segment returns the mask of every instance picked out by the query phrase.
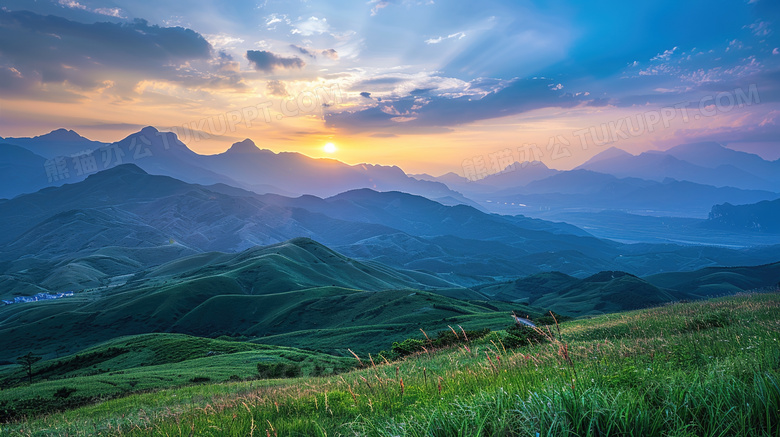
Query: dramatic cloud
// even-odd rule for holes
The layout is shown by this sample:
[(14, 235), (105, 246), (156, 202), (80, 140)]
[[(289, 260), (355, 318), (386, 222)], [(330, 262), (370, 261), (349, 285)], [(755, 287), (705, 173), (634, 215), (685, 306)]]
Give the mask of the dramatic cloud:
[(517, 80), (500, 90), (482, 94), (465, 94), (459, 97), (430, 96), (420, 99), (419, 94), (393, 100), (385, 100), (376, 106), (357, 111), (329, 114), (326, 120), (329, 125), (352, 132), (373, 131), (397, 131), (397, 133), (416, 132), (420, 133), (433, 132), (441, 132), (443, 128), (447, 128), (476, 121), (517, 114), (536, 109), (552, 107), (571, 107), (585, 101), (583, 98), (561, 93), (555, 85), (545, 80)]
[(271, 72), (277, 69), (299, 69), (306, 65), (304, 61), (297, 57), (285, 58), (268, 51), (263, 51), (249, 50), (245, 53), (247, 58), (256, 70)]
[(41, 83), (67, 83), (82, 88), (90, 88), (102, 85), (104, 81), (128, 78), (153, 78), (175, 80), (179, 78), (178, 65), (193, 60), (208, 60), (212, 54), (212, 47), (202, 36), (191, 30), (178, 27), (169, 28), (150, 25), (144, 20), (139, 19), (123, 24), (105, 22), (90, 24), (81, 23), (54, 16), (44, 16), (29, 12), (0, 10), (0, 64), (6, 71), (5, 76), (9, 78), (9, 71), (17, 83), (24, 88)]

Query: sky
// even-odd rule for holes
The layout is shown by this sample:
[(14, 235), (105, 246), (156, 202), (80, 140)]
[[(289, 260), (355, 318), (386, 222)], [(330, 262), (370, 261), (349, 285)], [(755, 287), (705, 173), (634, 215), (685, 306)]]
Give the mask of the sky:
[(278, 1), (217, 1), (1, 0), (0, 5), (0, 137), (36, 136), (63, 126), (98, 141), (115, 141), (148, 125), (175, 132), (194, 151), (204, 154), (222, 153), (233, 143), (250, 137), (260, 148), (338, 159), (351, 164), (364, 162), (400, 166), (409, 173), (494, 173), (514, 161), (538, 160), (555, 169), (571, 169), (611, 146), (636, 154), (692, 142), (713, 141), (771, 159), (780, 159), (780, 4), (767, 0), (711, 1), (448, 1), (444, 0)]

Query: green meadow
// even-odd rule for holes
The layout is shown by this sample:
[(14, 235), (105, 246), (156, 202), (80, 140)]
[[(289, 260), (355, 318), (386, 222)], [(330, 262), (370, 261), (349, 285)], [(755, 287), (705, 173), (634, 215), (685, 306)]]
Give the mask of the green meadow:
[[(780, 436), (780, 296), (779, 292), (741, 295), (572, 320), (540, 327), (540, 331), (494, 330), (481, 337), (466, 339), (458, 323), (467, 331), (480, 328), (463, 320), (414, 336), (404, 344), (420, 345), (418, 350), (401, 354), (401, 343), (386, 343), (383, 353), (348, 358), (297, 349), (180, 335), (158, 334), (120, 338), (66, 357), (36, 363), (33, 384), (20, 384), (0, 390), (0, 408), (10, 421), (2, 425), (2, 435), (137, 435), (334, 436), (345, 435), (394, 436), (598, 436), (607, 435), (728, 436)], [(8, 366), (1, 376), (5, 381), (25, 376), (20, 366)], [(49, 401), (52, 411), (36, 411)], [(453, 340), (441, 347), (436, 338)]]

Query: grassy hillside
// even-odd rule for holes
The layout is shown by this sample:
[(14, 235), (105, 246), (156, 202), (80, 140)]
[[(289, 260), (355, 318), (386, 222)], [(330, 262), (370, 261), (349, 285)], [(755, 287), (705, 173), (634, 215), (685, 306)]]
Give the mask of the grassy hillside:
[[(609, 315), (562, 323), (559, 329), (545, 330), (544, 342), (510, 349), (507, 334), (501, 331), (451, 348), (414, 355), (390, 364), (363, 358), (363, 368), (338, 376), (206, 384), (134, 395), (39, 418), (30, 418), (4, 425), (3, 431), (9, 435), (271, 435), (466, 436), (489, 435), (521, 436), (576, 435), (734, 435), (773, 436), (780, 433), (780, 351), (779, 292), (768, 294), (752, 294)], [(55, 387), (41, 386), (39, 394), (49, 396)]]

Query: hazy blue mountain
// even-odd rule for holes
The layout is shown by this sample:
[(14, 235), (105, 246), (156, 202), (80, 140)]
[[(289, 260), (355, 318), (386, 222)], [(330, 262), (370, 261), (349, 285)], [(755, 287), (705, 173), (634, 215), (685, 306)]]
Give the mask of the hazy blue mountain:
[(665, 153), (699, 166), (710, 168), (718, 168), (724, 166), (732, 166), (765, 180), (776, 183), (774, 191), (778, 190), (780, 186), (780, 160), (768, 161), (755, 154), (734, 150), (712, 142), (705, 142), (680, 145), (669, 149)]
[(47, 159), (22, 147), (4, 143), (0, 143), (0, 198), (11, 198), (23, 193), (27, 193), (34, 192), (51, 184), (48, 180), (45, 165)]
[(735, 248), (746, 248), (754, 246), (780, 244), (780, 234), (759, 233), (754, 230), (729, 227), (722, 229), (704, 226), (706, 219), (647, 215), (632, 214), (616, 210), (605, 210), (596, 212), (566, 211), (551, 211), (542, 215), (545, 220), (561, 221), (578, 227), (597, 237), (627, 243), (673, 243), (689, 245), (716, 246)]
[[(598, 155), (578, 168), (608, 174), (621, 178), (631, 177), (657, 181), (662, 181), (668, 178), (719, 187), (729, 186), (743, 189), (756, 190), (777, 190), (779, 186), (756, 175), (750, 171), (742, 169), (727, 163), (721, 163), (714, 167), (703, 167), (678, 158), (669, 153), (657, 152), (646, 152), (636, 156), (625, 153), (617, 153), (609, 149), (603, 153), (608, 156)], [(684, 148), (679, 150), (683, 151), (688, 150)], [(688, 156), (687, 152), (681, 155)]]
[(470, 180), (453, 172), (449, 172), (439, 176), (433, 176), (429, 174), (425, 173), (419, 174), (410, 174), (409, 176), (413, 177), (420, 180), (435, 181), (444, 183), (449, 186), (461, 185), (466, 184), (470, 182)]
[(495, 195), (499, 197), (514, 193), (521, 194), (595, 194), (610, 193), (614, 195), (630, 192), (634, 190), (652, 186), (654, 182), (636, 178), (625, 178), (621, 179), (611, 175), (587, 170), (572, 170), (558, 173), (545, 179), (532, 182), (523, 187), (499, 191)]
[(758, 232), (776, 233), (780, 232), (780, 198), (772, 201), (764, 201), (753, 204), (739, 205), (734, 205), (727, 203), (713, 206), (707, 221), (703, 223), (704, 227), (717, 229), (740, 230), (748, 230)]
[(726, 202), (733, 203), (753, 203), (777, 198), (777, 193), (758, 190), (746, 190), (730, 187), (718, 187), (670, 179), (659, 182), (633, 178), (618, 178), (614, 176), (585, 170), (574, 170), (560, 173), (540, 181), (533, 182), (524, 187), (497, 192), (492, 197), (494, 202), (521, 204), (527, 205), (523, 208), (514, 208), (515, 213), (522, 213), (524, 209), (560, 209), (596, 211), (606, 209), (626, 210), (661, 215), (689, 217), (706, 217), (712, 205)]
[(80, 136), (75, 132), (62, 129), (31, 139), (12, 139), (22, 147), (35, 149), (45, 145), (46, 157), (55, 154), (40, 167), (44, 171), (43, 178), (38, 177), (34, 182), (18, 183), (16, 191), (30, 193), (47, 186), (54, 186), (82, 181), (89, 175), (127, 163), (133, 163), (150, 173), (170, 176), (187, 182), (207, 184), (223, 183), (237, 186), (241, 185), (231, 178), (203, 167), (198, 161), (202, 157), (188, 149), (173, 133), (159, 131), (152, 127), (146, 127), (140, 131), (130, 135), (119, 141), (109, 144), (94, 142)]
[(46, 158), (52, 158), (60, 156), (64, 156), (68, 157), (85, 151), (97, 149), (106, 145), (105, 143), (90, 140), (80, 135), (74, 131), (61, 128), (46, 134), (34, 137), (8, 138), (3, 139), (5, 143), (12, 144), (23, 147), (37, 154)]
[(658, 181), (670, 178), (694, 182), (718, 187), (729, 186), (746, 189), (778, 191), (780, 179), (780, 164), (764, 160), (757, 155), (736, 151), (711, 142), (679, 145), (664, 152), (651, 151), (635, 156), (618, 149), (610, 148), (576, 168), (590, 170), (613, 175), (619, 177), (634, 177)]
[(446, 184), (447, 186), (464, 194), (470, 198), (479, 199), (501, 190), (523, 186), (535, 181), (547, 178), (558, 173), (558, 170), (550, 169), (543, 163), (537, 161), (533, 162), (514, 163), (503, 172), (492, 174), (480, 180), (473, 181), (451, 172), (438, 177), (434, 177), (426, 174), (411, 175), (418, 179), (436, 181)]
[(578, 167), (582, 168), (586, 168), (599, 162), (610, 159), (630, 159), (633, 155), (623, 150), (616, 147), (609, 147), (609, 148), (597, 154)]
[[(206, 185), (218, 183), (240, 186), (239, 183), (225, 173), (214, 171), (207, 167), (202, 160), (203, 156), (192, 151), (172, 132), (161, 132), (150, 126), (126, 137), (110, 146), (126, 153), (122, 158), (111, 163), (108, 167), (123, 163), (132, 163), (151, 174), (169, 176), (186, 182)], [(108, 154), (108, 147), (100, 150), (101, 156)]]
[(516, 162), (506, 169), (504, 172), (492, 174), (484, 178), (479, 182), (502, 189), (524, 186), (532, 182), (544, 179), (559, 173), (559, 170), (550, 169), (544, 163), (537, 161), (532, 162), (524, 162), (522, 163)]
[(78, 182), (91, 174), (126, 163), (133, 163), (151, 174), (166, 175), (187, 182), (208, 185), (219, 183), (263, 193), (273, 193), (291, 196), (310, 194), (326, 197), (357, 188), (369, 188), (381, 191), (397, 190), (425, 196), (446, 204), (468, 204), (477, 208), (482, 207), (440, 182), (418, 180), (408, 176), (399, 167), (362, 164), (352, 166), (332, 159), (314, 159), (298, 153), (276, 153), (258, 148), (248, 139), (235, 144), (225, 152), (217, 155), (201, 155), (192, 151), (171, 132), (161, 132), (150, 126), (111, 144), (90, 141), (74, 132), (61, 129), (35, 138), (7, 138), (6, 142), (35, 151), (41, 150), (43, 158), (58, 158), (62, 167), (54, 180), (43, 183), (26, 183), (20, 179), (8, 193), (7, 197), (25, 192), (33, 192), (42, 187)]

